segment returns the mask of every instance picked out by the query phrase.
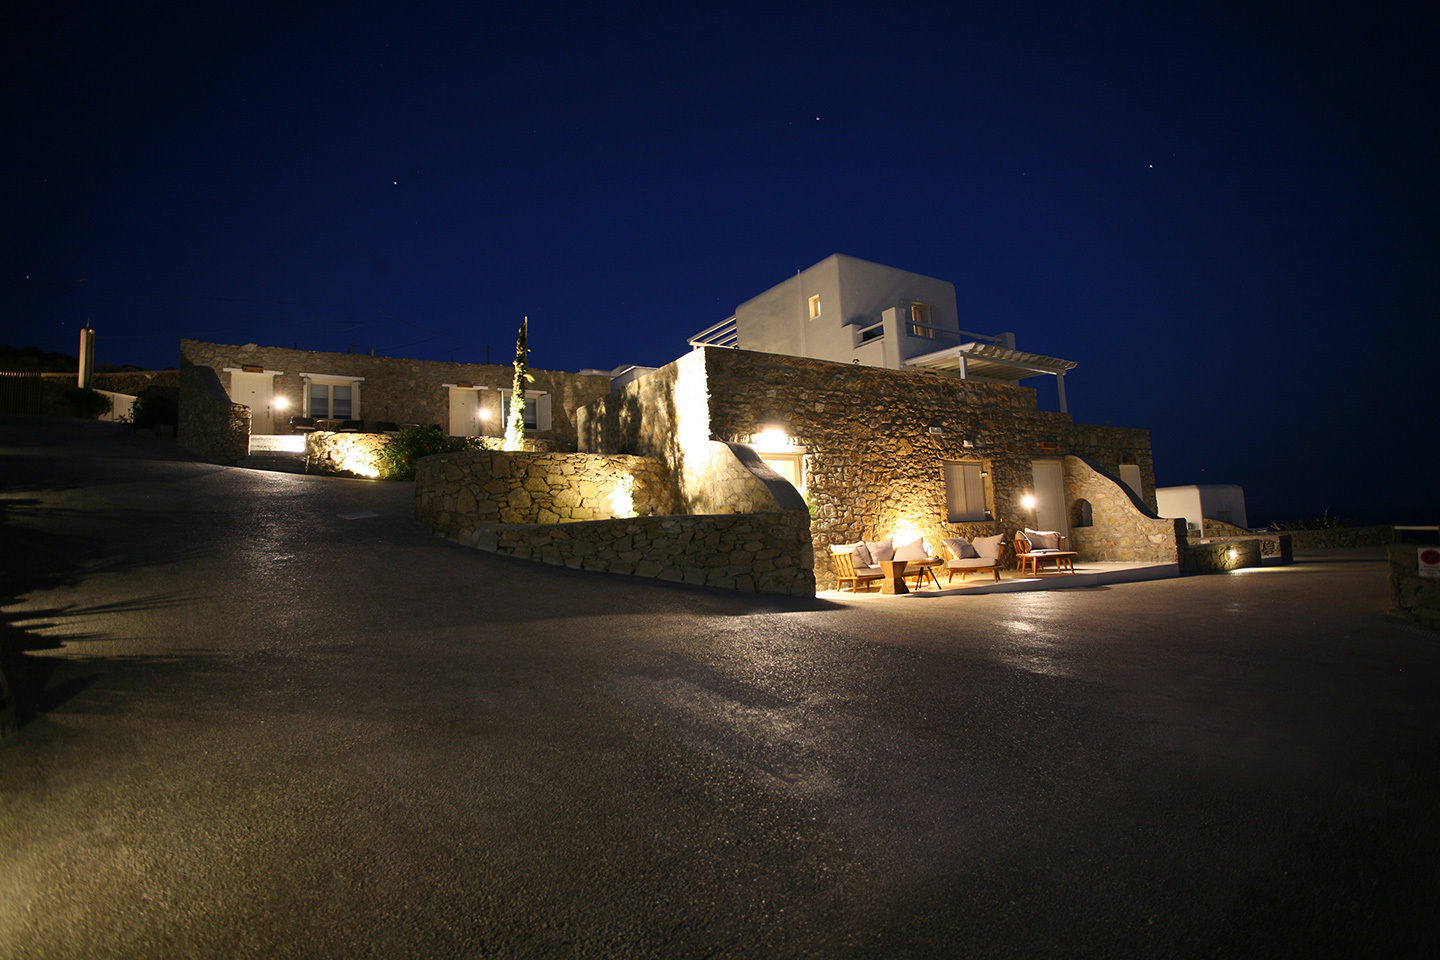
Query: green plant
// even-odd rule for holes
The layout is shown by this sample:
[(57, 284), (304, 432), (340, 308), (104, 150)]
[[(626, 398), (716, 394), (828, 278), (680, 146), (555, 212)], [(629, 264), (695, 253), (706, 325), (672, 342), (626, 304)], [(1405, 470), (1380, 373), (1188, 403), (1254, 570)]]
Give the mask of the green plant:
[(534, 380), (528, 366), (528, 316), (523, 320), (518, 333), (515, 359), (513, 363), (514, 376), (504, 437), (504, 450), (517, 451), (523, 449), (525, 428), (524, 417), (526, 402), (526, 385)]
[(379, 453), (381, 476), (386, 479), (403, 480), (414, 479), (417, 462), (420, 458), (436, 454), (490, 449), (494, 448), (495, 442), (493, 438), (477, 437), (453, 437), (446, 435), (438, 425), (431, 424), (402, 429), (389, 439)]
[(108, 397), (92, 389), (86, 388), (72, 387), (65, 390), (65, 405), (73, 416), (85, 419), (96, 419), (112, 410), (112, 402)]
[(162, 424), (174, 425), (178, 423), (178, 389), (170, 387), (148, 386), (137, 393), (132, 412), (133, 424), (136, 429), (147, 429)]

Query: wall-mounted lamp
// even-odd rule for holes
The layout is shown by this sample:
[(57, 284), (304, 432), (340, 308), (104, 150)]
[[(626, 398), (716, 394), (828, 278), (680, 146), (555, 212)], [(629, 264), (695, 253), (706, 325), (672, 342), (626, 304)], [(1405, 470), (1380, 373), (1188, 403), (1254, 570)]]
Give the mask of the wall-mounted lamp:
[(492, 413), (488, 408), (479, 408), (476, 412), (477, 418), (481, 420), (490, 420)]
[(764, 428), (752, 437), (751, 444), (755, 448), (769, 451), (788, 449), (791, 445), (790, 439), (783, 429), (774, 426)]
[(283, 410), (287, 408), (289, 404), (288, 398), (281, 396), (273, 398), (272, 403), (275, 410)]
[[(929, 433), (933, 435), (944, 435), (944, 429), (940, 426), (930, 426), (928, 429)], [(967, 446), (969, 445), (967, 440)]]
[(1034, 496), (1026, 493), (1022, 498), (1021, 502), (1024, 509), (1029, 510), (1033, 510), (1037, 501)]
[(1232, 546), (1227, 552), (1228, 559), (1232, 562), (1236, 561), (1239, 556), (1239, 551)]
[(967, 449), (974, 448), (975, 444), (972, 439), (963, 439), (963, 447)]

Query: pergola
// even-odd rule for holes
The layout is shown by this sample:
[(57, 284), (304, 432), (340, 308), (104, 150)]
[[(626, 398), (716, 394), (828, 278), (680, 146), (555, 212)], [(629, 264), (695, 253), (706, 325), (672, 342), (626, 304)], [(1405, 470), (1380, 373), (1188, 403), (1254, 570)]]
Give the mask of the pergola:
[(958, 374), (959, 378), (1013, 383), (1022, 379), (1039, 375), (1052, 375), (1056, 377), (1060, 412), (1068, 413), (1064, 381), (1065, 372), (1077, 366), (1077, 362), (1012, 349), (996, 343), (973, 341), (911, 358), (904, 362), (905, 367), (928, 370), (950, 374)]

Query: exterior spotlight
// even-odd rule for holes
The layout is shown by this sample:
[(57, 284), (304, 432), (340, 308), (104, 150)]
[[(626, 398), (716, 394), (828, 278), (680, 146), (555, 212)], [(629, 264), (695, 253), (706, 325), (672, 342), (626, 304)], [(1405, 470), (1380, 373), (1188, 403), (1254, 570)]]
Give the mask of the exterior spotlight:
[(1033, 510), (1036, 503), (1035, 496), (1027, 494), (1022, 497), (1022, 506), (1027, 510)]
[(789, 437), (783, 430), (777, 427), (767, 427), (752, 438), (752, 445), (760, 449), (769, 450), (782, 450), (791, 446)]
[(282, 396), (272, 398), (272, 404), (275, 410), (285, 410), (289, 405), (288, 399)]
[(477, 418), (481, 420), (489, 420), (491, 417), (491, 411), (487, 408), (481, 408), (476, 411)]
[(1232, 547), (1227, 551), (1228, 558), (1232, 563), (1238, 559), (1239, 553), (1237, 549)]

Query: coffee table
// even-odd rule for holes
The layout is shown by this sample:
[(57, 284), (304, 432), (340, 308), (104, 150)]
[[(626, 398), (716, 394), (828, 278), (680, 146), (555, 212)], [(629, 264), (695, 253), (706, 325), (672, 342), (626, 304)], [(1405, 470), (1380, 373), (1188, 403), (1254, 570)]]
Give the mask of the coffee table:
[(1067, 571), (1074, 575), (1074, 561), (1079, 552), (1052, 550), (1051, 551), (1017, 554), (1020, 571), (1023, 575), (1028, 565), (1030, 572), (1038, 575), (1046, 560), (1054, 560), (1058, 572)]

